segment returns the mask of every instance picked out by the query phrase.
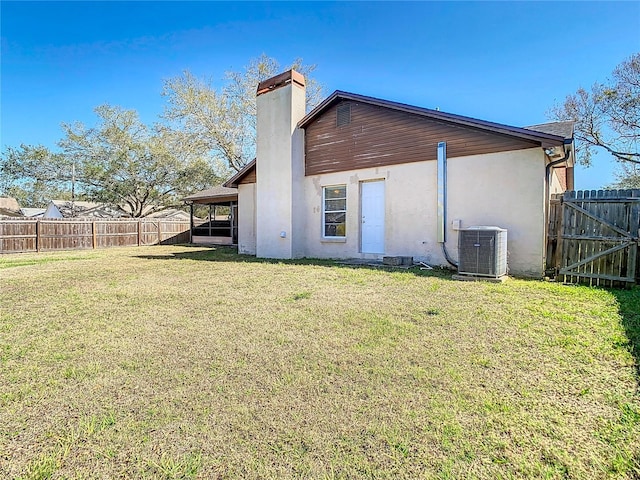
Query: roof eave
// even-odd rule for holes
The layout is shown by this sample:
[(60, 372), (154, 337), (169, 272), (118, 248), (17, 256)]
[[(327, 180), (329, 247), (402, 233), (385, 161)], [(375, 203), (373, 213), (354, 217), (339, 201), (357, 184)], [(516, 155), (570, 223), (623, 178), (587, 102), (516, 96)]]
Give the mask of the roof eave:
[(301, 120), (297, 123), (299, 128), (305, 128), (335, 102), (341, 99), (356, 101), (427, 117), (436, 120), (507, 135), (541, 143), (542, 147), (562, 145), (565, 139), (560, 136), (541, 132), (537, 132), (518, 127), (511, 126), (438, 111), (380, 99), (336, 90)]
[(237, 201), (238, 198), (237, 195), (229, 195), (225, 196), (215, 196), (192, 198), (187, 197), (182, 200), (188, 204), (206, 204), (221, 203)]

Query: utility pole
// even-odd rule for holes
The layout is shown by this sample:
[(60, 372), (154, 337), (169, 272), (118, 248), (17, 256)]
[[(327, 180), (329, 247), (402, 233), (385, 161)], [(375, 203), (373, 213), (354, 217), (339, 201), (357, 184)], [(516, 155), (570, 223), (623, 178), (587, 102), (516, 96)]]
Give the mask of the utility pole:
[(72, 164), (72, 175), (71, 184), (72, 182), (71, 189), (71, 193), (72, 197), (71, 202), (71, 215), (73, 219), (75, 216), (75, 159)]

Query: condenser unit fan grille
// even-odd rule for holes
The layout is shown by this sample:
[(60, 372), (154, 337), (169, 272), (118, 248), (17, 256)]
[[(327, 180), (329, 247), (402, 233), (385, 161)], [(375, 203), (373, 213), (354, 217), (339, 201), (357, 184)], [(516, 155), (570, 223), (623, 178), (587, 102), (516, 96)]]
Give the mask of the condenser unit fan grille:
[(480, 276), (497, 277), (506, 275), (507, 269), (507, 231), (496, 227), (473, 227), (459, 231), (459, 264), (458, 269), (460, 274), (464, 274)]

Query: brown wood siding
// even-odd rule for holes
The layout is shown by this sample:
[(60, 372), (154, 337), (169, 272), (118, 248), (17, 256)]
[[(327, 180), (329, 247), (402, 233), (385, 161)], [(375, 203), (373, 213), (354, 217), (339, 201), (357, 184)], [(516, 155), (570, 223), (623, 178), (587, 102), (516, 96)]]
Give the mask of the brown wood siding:
[(255, 166), (249, 170), (240, 180), (237, 184), (249, 184), (256, 183), (256, 170)]
[(421, 116), (382, 107), (351, 101), (351, 124), (339, 127), (336, 126), (336, 111), (338, 104), (330, 108), (307, 127), (305, 137), (305, 174), (310, 175), (422, 161), (437, 160), (437, 142), (447, 141), (447, 154), (448, 158), (538, 147), (541, 143), (517, 138), (501, 134), (429, 119)]

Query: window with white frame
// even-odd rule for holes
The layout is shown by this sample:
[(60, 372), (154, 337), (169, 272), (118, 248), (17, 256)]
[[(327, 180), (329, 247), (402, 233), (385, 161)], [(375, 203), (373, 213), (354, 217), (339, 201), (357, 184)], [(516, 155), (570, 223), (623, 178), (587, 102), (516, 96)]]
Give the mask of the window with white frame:
[(323, 236), (326, 238), (344, 238), (346, 235), (346, 185), (337, 185), (333, 186), (327, 186), (323, 188)]

